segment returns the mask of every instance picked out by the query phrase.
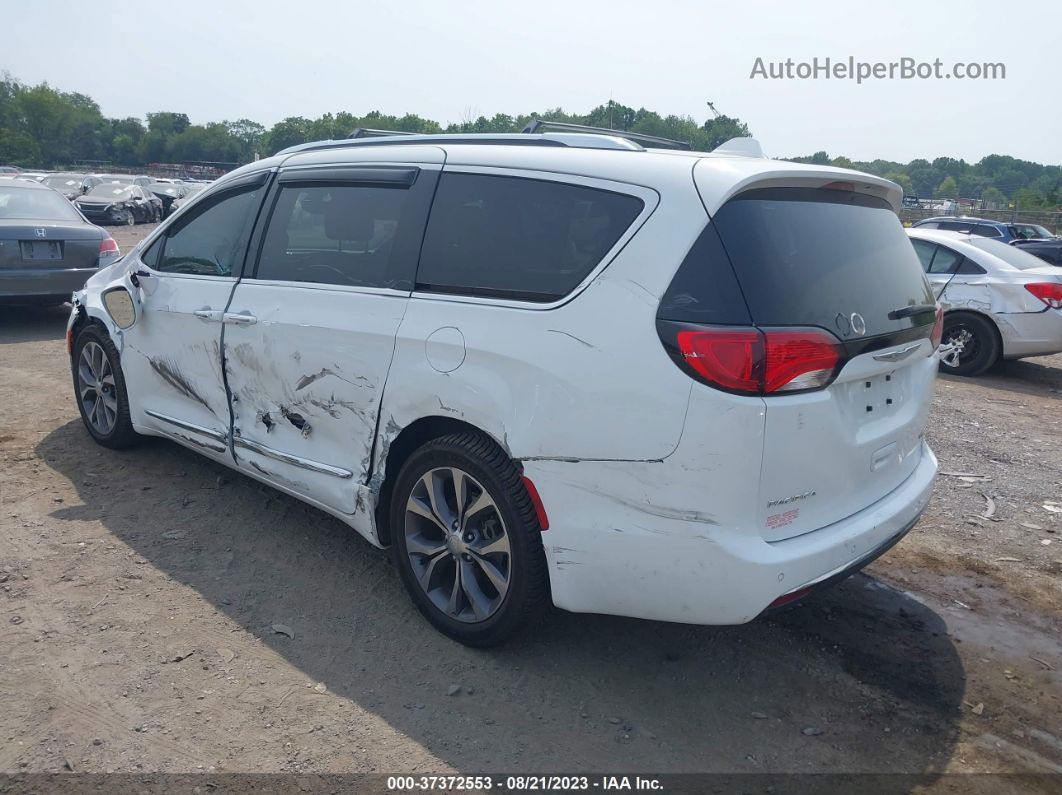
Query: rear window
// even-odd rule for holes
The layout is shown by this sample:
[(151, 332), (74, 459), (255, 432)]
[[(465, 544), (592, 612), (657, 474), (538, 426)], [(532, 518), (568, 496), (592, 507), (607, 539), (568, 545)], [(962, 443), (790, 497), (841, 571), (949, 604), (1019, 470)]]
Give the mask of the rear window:
[[(914, 248), (890, 205), (883, 199), (853, 192), (798, 188), (771, 188), (747, 191), (726, 203), (712, 219), (731, 262), (755, 324), (779, 326), (819, 326), (844, 338), (869, 337), (930, 323), (935, 319), (932, 312), (891, 320), (888, 313), (907, 306), (935, 303)], [(862, 336), (853, 330), (853, 314), (861, 317), (866, 328)]]
[(417, 278), (418, 289), (450, 293), (491, 296), (548, 303), (567, 295), (594, 269), (640, 213), (644, 203), (637, 197), (566, 183), (492, 175), (450, 173), (441, 175), (426, 231)]
[(41, 189), (14, 187), (0, 187), (0, 219), (35, 221), (51, 221), (81, 222), (81, 217), (66, 198), (55, 192)]

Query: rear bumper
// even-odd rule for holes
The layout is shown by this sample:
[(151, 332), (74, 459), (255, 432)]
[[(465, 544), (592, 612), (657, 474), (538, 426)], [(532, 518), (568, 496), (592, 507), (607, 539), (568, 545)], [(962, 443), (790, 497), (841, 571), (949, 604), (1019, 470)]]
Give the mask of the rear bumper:
[(12, 301), (57, 298), (68, 299), (71, 293), (82, 288), (88, 278), (95, 274), (98, 269), (94, 268), (66, 268), (4, 269), (0, 270), (0, 300)]
[[(696, 511), (678, 512), (649, 505), (639, 506), (602, 492), (611, 483), (627, 481), (625, 467), (635, 468), (632, 477), (643, 483), (650, 477), (672, 482), (682, 474), (668, 471), (667, 461), (655, 463), (582, 462), (567, 466), (553, 462), (526, 462), (525, 472), (537, 486), (551, 519), (551, 528), (543, 534), (555, 605), (564, 609), (697, 624), (739, 624), (754, 619), (780, 597), (808, 586), (823, 586), (868, 564), (908, 532), (928, 505), (938, 465), (930, 448), (923, 443), (920, 463), (908, 478), (883, 498), (846, 519), (790, 539), (769, 543), (754, 533), (717, 524)], [(688, 494), (689, 505), (704, 504), (705, 486)], [(577, 526), (561, 522), (566, 513), (582, 518)]]
[(1031, 313), (997, 314), (993, 316), (1000, 330), (1003, 343), (1003, 357), (1010, 359), (1044, 355), (1051, 355), (1062, 351), (1062, 310), (1047, 309), (1046, 311)]

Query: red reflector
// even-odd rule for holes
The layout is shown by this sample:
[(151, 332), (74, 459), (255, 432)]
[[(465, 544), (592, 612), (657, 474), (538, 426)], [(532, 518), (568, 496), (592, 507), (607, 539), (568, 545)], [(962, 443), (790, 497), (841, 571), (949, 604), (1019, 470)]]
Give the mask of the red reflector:
[(1051, 283), (1030, 283), (1025, 285), (1025, 289), (1051, 308), (1056, 309), (1062, 309), (1062, 283), (1053, 282)]
[(855, 183), (838, 181), (833, 181), (822, 186), (822, 189), (854, 192), (855, 188)]
[(938, 304), (936, 307), (935, 322), (931, 334), (931, 343), (934, 350), (939, 346), (942, 340), (944, 314), (942, 306)]
[(795, 331), (766, 331), (766, 362), (764, 391), (768, 393), (817, 388), (828, 383), (840, 358), (839, 345), (825, 333), (812, 330)]
[(695, 331), (683, 330), (676, 333), (677, 345), (686, 363), (697, 373), (713, 384), (731, 391), (758, 394), (821, 388), (831, 381), (841, 360), (841, 349), (837, 340), (824, 331), (812, 329), (769, 330), (747, 329), (708, 329)]
[(543, 531), (548, 530), (549, 526), (548, 518), (540, 496), (535, 486), (531, 480), (523, 475), (521, 479), (528, 493), (537, 516), (540, 526)]
[(113, 253), (116, 254), (120, 253), (119, 247), (113, 238), (106, 238), (100, 242), (99, 249), (99, 253), (100, 255)]
[(66, 333), (66, 341), (68, 353), (70, 355), (72, 355), (73, 345), (73, 328), (69, 328)]
[(769, 607), (778, 607), (790, 603), (799, 599), (808, 593), (812, 590), (812, 586), (807, 586), (795, 590), (779, 597), (770, 603)]
[(677, 335), (678, 348), (691, 368), (710, 381), (727, 389), (746, 392), (759, 392), (761, 385), (758, 365), (762, 359), (763, 333), (753, 329), (724, 330), (717, 329), (701, 331), (679, 331)]

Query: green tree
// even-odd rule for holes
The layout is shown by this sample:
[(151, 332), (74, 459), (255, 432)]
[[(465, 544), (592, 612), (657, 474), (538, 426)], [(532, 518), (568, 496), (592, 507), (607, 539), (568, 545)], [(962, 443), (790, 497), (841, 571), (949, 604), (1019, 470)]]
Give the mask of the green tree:
[(944, 178), (938, 186), (934, 195), (938, 198), (957, 198), (958, 187), (955, 178), (949, 175)]

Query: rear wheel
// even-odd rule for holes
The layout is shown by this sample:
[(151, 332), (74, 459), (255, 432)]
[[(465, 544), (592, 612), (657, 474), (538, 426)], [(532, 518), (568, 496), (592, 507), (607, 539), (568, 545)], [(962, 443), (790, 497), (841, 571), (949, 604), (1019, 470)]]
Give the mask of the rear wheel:
[(105, 331), (94, 325), (88, 325), (81, 330), (74, 343), (72, 365), (75, 398), (83, 421), (90, 435), (101, 445), (117, 449), (127, 447), (136, 441), (137, 435), (132, 426), (126, 389), (118, 352)]
[(463, 644), (482, 647), (500, 644), (525, 625), (545, 603), (548, 590), (546, 566), (537, 517), (517, 467), (493, 441), (474, 433), (459, 433), (431, 441), (413, 453), (402, 468), (393, 489), (390, 510), (393, 558), (407, 591), (422, 614), (440, 631)]
[(954, 312), (945, 316), (942, 340), (943, 345), (957, 343), (960, 347), (958, 356), (950, 359), (957, 363), (953, 366), (942, 359), (941, 364), (941, 372), (964, 376), (975, 376), (981, 374), (997, 362), (1001, 354), (1001, 343), (997, 331), (989, 320), (981, 315), (965, 312)]

